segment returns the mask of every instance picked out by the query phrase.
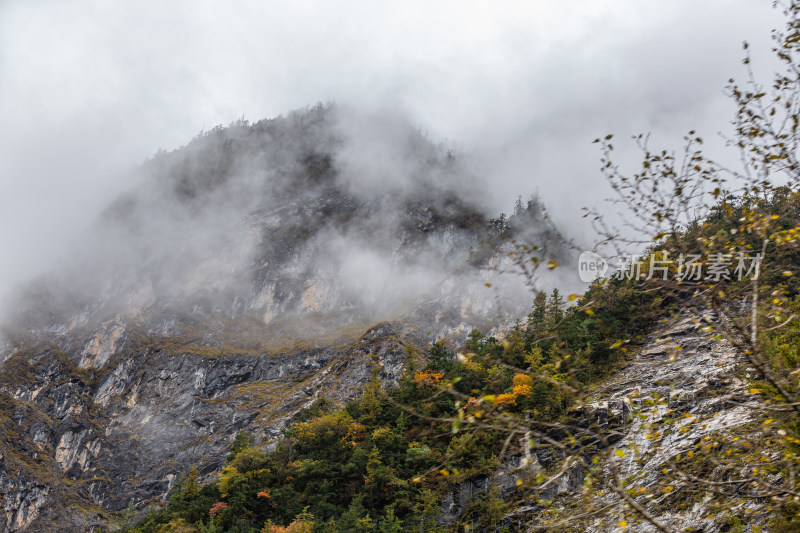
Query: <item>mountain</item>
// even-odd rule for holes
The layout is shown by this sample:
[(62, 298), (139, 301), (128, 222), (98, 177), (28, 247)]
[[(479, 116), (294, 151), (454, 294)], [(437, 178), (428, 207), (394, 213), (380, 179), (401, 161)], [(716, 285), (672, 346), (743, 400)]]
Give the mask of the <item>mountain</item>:
[(323, 399), (338, 406), (359, 397), (375, 375), (388, 387), (399, 382), (408, 354), (442, 338), (458, 346), (473, 329), (498, 333), (527, 312), (530, 298), (524, 277), (511, 275), (515, 242), (539, 246), (542, 256), (565, 262), (572, 256), (536, 200), (519, 206), (512, 217), (491, 218), (482, 202), (486, 191), (456, 153), (435, 144), (399, 117), (366, 115), (334, 106), (319, 106), (251, 124), (245, 121), (203, 132), (179, 150), (160, 152), (140, 168), (138, 184), (108, 207), (87, 235), (77, 237), (67, 256), (49, 273), (32, 282), (6, 306), (0, 372), (0, 485), (3, 531), (82, 531), (114, 523), (114, 513), (163, 501), (193, 466), (202, 480), (212, 480), (221, 469), (235, 436), (245, 430), (270, 450), (297, 415)]

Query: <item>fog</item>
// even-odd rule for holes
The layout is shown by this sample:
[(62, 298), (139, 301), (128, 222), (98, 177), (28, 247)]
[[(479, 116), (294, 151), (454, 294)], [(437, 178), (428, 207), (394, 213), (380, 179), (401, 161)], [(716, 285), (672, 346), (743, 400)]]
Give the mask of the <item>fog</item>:
[[(0, 3), (0, 175), (0, 294), (54, 266), (63, 257), (82, 253), (74, 243), (119, 194), (137, 187), (144, 178), (135, 168), (160, 148), (169, 150), (187, 143), (196, 133), (243, 117), (254, 121), (320, 102), (333, 101), (362, 110), (351, 127), (367, 134), (338, 153), (337, 163), (359, 191), (406, 188), (410, 172), (393, 136), (398, 120), (416, 125), (428, 138), (457, 148), (468, 171), (449, 175), (469, 178), (461, 193), (472, 200), (480, 199), (486, 212), (510, 211), (516, 196), (539, 190), (558, 224), (569, 233), (584, 237), (580, 207), (600, 204), (608, 192), (597, 169), (598, 155), (590, 140), (611, 131), (623, 136), (653, 130), (656, 142), (673, 146), (688, 129), (696, 129), (708, 139), (726, 126), (733, 109), (722, 91), (729, 77), (741, 77), (741, 40), (752, 42), (757, 70), (769, 74), (769, 30), (781, 24), (780, 14), (767, 3), (748, 0), (704, 1), (520, 2), (407, 2), (392, 4), (361, 2), (141, 2), (123, 5), (94, 1), (4, 1)], [(374, 258), (367, 253), (363, 261), (344, 266), (356, 275)]]
[[(250, 123), (243, 121), (202, 133), (181, 149), (160, 153), (137, 170), (138, 182), (110, 205), (91, 228), (76, 238), (51, 271), (9, 302), (12, 323), (59, 332), (127, 316), (153, 331), (185, 331), (182, 326), (210, 317), (256, 317), (266, 324), (283, 323), (301, 314), (308, 325), (334, 328), (357, 321), (373, 323), (390, 318), (419, 317), (418, 306), (433, 306), (440, 315), (459, 316), (465, 302), (479, 310), (481, 322), (500, 313), (495, 301), (507, 303), (504, 310), (523, 309), (529, 302), (518, 278), (499, 284), (489, 264), (491, 253), (478, 260), (473, 255), (488, 240), (497, 241), (486, 249), (505, 256), (500, 234), (489, 229), (485, 185), (465, 168), (457, 151), (432, 141), (407, 120), (382, 113), (364, 113), (356, 108), (330, 104), (297, 110), (278, 118)], [(542, 244), (549, 240), (546, 222), (532, 215), (525, 225), (521, 214), (512, 219), (519, 235)], [(455, 327), (451, 318), (441, 322), (437, 332)], [(496, 287), (495, 292), (486, 291), (487, 281)]]

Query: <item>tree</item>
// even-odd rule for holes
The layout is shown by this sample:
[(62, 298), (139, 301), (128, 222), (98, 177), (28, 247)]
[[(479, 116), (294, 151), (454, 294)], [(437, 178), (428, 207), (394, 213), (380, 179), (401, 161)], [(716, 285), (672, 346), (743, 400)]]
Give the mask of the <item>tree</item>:
[(380, 521), (378, 525), (378, 533), (402, 533), (404, 530), (402, 523), (395, 515), (393, 506), (389, 506), (386, 514)]
[(237, 433), (231, 446), (231, 451), (227, 458), (227, 462), (231, 462), (241, 450), (250, 447), (254, 445), (254, 437), (250, 433), (243, 431)]
[[(482, 389), (463, 390), (458, 379), (443, 378), (440, 390), (457, 398), (461, 411), (450, 419), (454, 430), (506, 435), (497, 457), (507, 459), (513, 446), (526, 457), (530, 446), (546, 444), (564, 457), (555, 473), (535, 475), (526, 486), (528, 501), (542, 501), (555, 482), (570, 472), (586, 473), (579, 507), (564, 520), (556, 513), (543, 512), (530, 527), (548, 529), (566, 525), (645, 521), (658, 531), (672, 531), (672, 526), (659, 519), (659, 507), (680, 506), (688, 496), (699, 497), (707, 511), (702, 518), (718, 525), (739, 523), (746, 508), (748, 525), (798, 529), (800, 458), (800, 232), (800, 0), (780, 4), (787, 18), (786, 31), (774, 33), (774, 51), (784, 67), (767, 87), (757, 82), (745, 55), (747, 79), (741, 86), (732, 80), (727, 90), (737, 107), (729, 148), (738, 151), (743, 166), (737, 170), (724, 167), (702, 153), (703, 139), (691, 130), (680, 151), (652, 150), (645, 134), (634, 138), (642, 154), (642, 168), (628, 175), (614, 161), (613, 135), (596, 140), (601, 149), (601, 170), (616, 195), (615, 204), (623, 210), (623, 229), (611, 228), (597, 210), (587, 212), (602, 239), (628, 260), (617, 279), (597, 282), (574, 307), (562, 312), (563, 301), (557, 291), (549, 299), (538, 291), (527, 324), (529, 368), (517, 368), (507, 354), (513, 350), (513, 338), (495, 347), (479, 336), (471, 336), (466, 347), (478, 357), (482, 368), (529, 376), (532, 384), (553, 387), (539, 397), (532, 386), (527, 406), (503, 379), (486, 379)], [(614, 429), (586, 418), (558, 419), (542, 415), (546, 398), (557, 398), (564, 410), (573, 395), (588, 383), (586, 359), (592, 363), (591, 373), (602, 376), (660, 320), (687, 309), (696, 309), (697, 329), (705, 334), (709, 346), (731, 346), (747, 360), (749, 385), (742, 395), (732, 393), (719, 400), (749, 409), (754, 425), (740, 437), (723, 430), (707, 431), (693, 449), (665, 457), (651, 484), (641, 485), (636, 475), (623, 475), (623, 464), (647, 460), (635, 446), (621, 447)], [(702, 419), (677, 420), (668, 408), (665, 417), (635, 425), (642, 438), (656, 438), (670, 426), (685, 432), (702, 425)], [(511, 257), (534, 288), (536, 269), (548, 259), (538, 248), (529, 246)], [(652, 397), (637, 404), (622, 404), (623, 421), (645, 417), (666, 400)]]
[[(728, 92), (738, 108), (733, 122), (735, 133), (726, 143), (740, 154), (741, 168), (734, 170), (722, 166), (702, 153), (702, 138), (691, 130), (680, 153), (650, 150), (646, 135), (634, 138), (643, 155), (642, 170), (627, 176), (614, 164), (612, 135), (596, 140), (602, 151), (602, 170), (629, 217), (628, 228), (643, 228), (640, 240), (620, 238), (620, 230), (610, 230), (595, 211), (593, 219), (605, 238), (619, 245), (650, 242), (638, 261), (640, 269), (633, 260), (630, 278), (644, 288), (642, 279), (653, 274), (652, 264), (659, 264), (661, 277), (653, 283), (663, 298), (681, 302), (681, 306), (704, 310), (706, 318), (701, 326), (711, 341), (733, 345), (755, 371), (747, 396), (727, 400), (749, 407), (760, 426), (744, 439), (719, 432), (706, 436), (709, 442), (686, 454), (676, 456), (665, 462), (662, 489), (668, 493), (679, 490), (707, 494), (707, 505), (721, 516), (738, 523), (740, 508), (732, 502), (747, 502), (749, 523), (784, 523), (796, 528), (796, 483), (800, 470), (798, 452), (800, 417), (797, 359), (790, 344), (797, 340), (798, 283), (800, 219), (800, 166), (796, 149), (800, 148), (800, 2), (794, 0), (780, 4), (787, 19), (786, 30), (773, 32), (775, 54), (784, 67), (767, 87), (757, 81), (750, 66), (749, 47), (745, 42), (746, 81), (742, 86), (731, 79)], [(647, 512), (645, 501), (618, 489), (620, 499), (630, 511), (664, 531), (670, 529)], [(687, 275), (692, 268), (706, 272), (703, 276)], [(771, 446), (774, 454), (760, 449)], [(693, 266), (689, 258), (700, 258)]]

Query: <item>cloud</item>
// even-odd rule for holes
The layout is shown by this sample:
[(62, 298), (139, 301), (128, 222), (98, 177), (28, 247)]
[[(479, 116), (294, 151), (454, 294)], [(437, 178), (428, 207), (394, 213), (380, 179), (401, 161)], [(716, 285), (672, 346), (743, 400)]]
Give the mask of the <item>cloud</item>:
[(7, 0), (0, 4), (0, 145), (4, 154), (0, 161), (0, 293), (48, 267), (116, 195), (133, 186), (131, 169), (157, 149), (180, 146), (200, 130), (244, 116), (252, 121), (318, 102), (332, 100), (371, 111), (388, 109), (418, 125), (423, 131), (472, 155), (471, 168), (490, 182), (492, 192), (484, 199), (492, 208), (509, 210), (515, 196), (538, 189), (562, 223), (576, 227), (580, 208), (605, 195), (591, 138), (610, 130), (622, 135), (655, 129), (667, 144), (692, 127), (710, 136), (725, 125), (731, 111), (721, 90), (728, 78), (739, 74), (739, 43), (745, 38), (755, 43), (757, 59), (766, 55), (768, 30), (781, 24), (779, 15), (767, 4), (748, 0), (568, 2), (335, 2), (194, 1), (115, 3), (87, 0), (37, 1)]

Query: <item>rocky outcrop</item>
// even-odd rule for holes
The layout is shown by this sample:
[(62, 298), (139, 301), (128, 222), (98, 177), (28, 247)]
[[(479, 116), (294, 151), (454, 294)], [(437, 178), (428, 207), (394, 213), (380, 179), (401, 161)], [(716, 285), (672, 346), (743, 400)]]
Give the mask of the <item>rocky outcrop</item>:
[[(619, 478), (628, 480), (626, 487), (634, 491), (644, 492), (657, 486), (663, 469), (669, 460), (696, 449), (697, 444), (707, 439), (733, 439), (759, 414), (747, 404), (748, 379), (755, 375), (748, 373), (746, 357), (735, 349), (730, 342), (704, 331), (706, 326), (726, 319), (692, 309), (655, 333), (629, 364), (604, 386), (603, 390), (593, 395), (595, 416), (599, 413), (602, 422), (612, 410), (609, 406), (630, 407), (630, 414), (625, 417), (624, 436), (612, 446), (625, 454), (621, 457), (613, 455)], [(714, 514), (699, 501), (678, 507), (666, 505), (667, 495), (647, 501), (644, 506), (659, 523), (670, 530), (679, 531), (694, 528), (710, 533), (718, 531), (724, 526), (709, 517)], [(653, 525), (642, 519), (627, 529), (634, 531), (657, 531)], [(592, 530), (607, 531), (608, 526), (595, 525)]]
[[(563, 441), (563, 448), (542, 442), (532, 448), (529, 461), (509, 460), (495, 474), (468, 480), (455, 488), (443, 501), (442, 520), (449, 523), (459, 518), (474, 496), (496, 485), (505, 500), (515, 502), (504, 523), (514, 530), (524, 530), (530, 526), (543, 527), (590, 509), (617, 508), (621, 503), (614, 491), (594, 489), (587, 494), (584, 486), (585, 478), (596, 456), (607, 457), (611, 463), (604, 465), (602, 475), (611, 476), (611, 467), (632, 493), (645, 493), (659, 485), (665, 465), (671, 460), (691, 452), (703, 441), (737, 439), (758, 415), (747, 403), (748, 381), (756, 376), (744, 357), (727, 341), (705, 332), (706, 325), (725, 319), (697, 310), (686, 310), (682, 316), (668, 321), (651, 335), (628, 362), (571, 412), (564, 428), (577, 438)], [(713, 532), (725, 530), (701, 497), (678, 506), (668, 503), (680, 498), (681, 485), (677, 483), (658, 497), (641, 500), (643, 509), (670, 531), (698, 530)], [(571, 523), (575, 530), (602, 532), (609, 531), (657, 531), (647, 520), (632, 520), (623, 527), (605, 516)], [(525, 494), (536, 494), (534, 499), (515, 494), (516, 480), (524, 481)], [(560, 440), (567, 436), (563, 429), (551, 429), (549, 438)], [(545, 480), (539, 484), (527, 482), (538, 477)]]
[(219, 470), (234, 436), (243, 429), (268, 443), (276, 440), (295, 415), (322, 397), (338, 405), (357, 396), (376, 372), (388, 385), (396, 382), (403, 367), (407, 344), (416, 342), (405, 336), (398, 323), (381, 323), (343, 347), (310, 348), (271, 356), (229, 353), (213, 356), (161, 347), (152, 341), (141, 346), (128, 335), (125, 349), (110, 356), (105, 364), (88, 372), (73, 361), (83, 362), (84, 347), (77, 346), (73, 354), (33, 350), (35, 355), (16, 354), (0, 372), (0, 390), (13, 432), (0, 440), (0, 476), (5, 514), (5, 531), (53, 531), (55, 521), (72, 520), (76, 532), (90, 523), (103, 524), (132, 501), (138, 507), (165, 499), (176, 482), (195, 464), (204, 477)]

